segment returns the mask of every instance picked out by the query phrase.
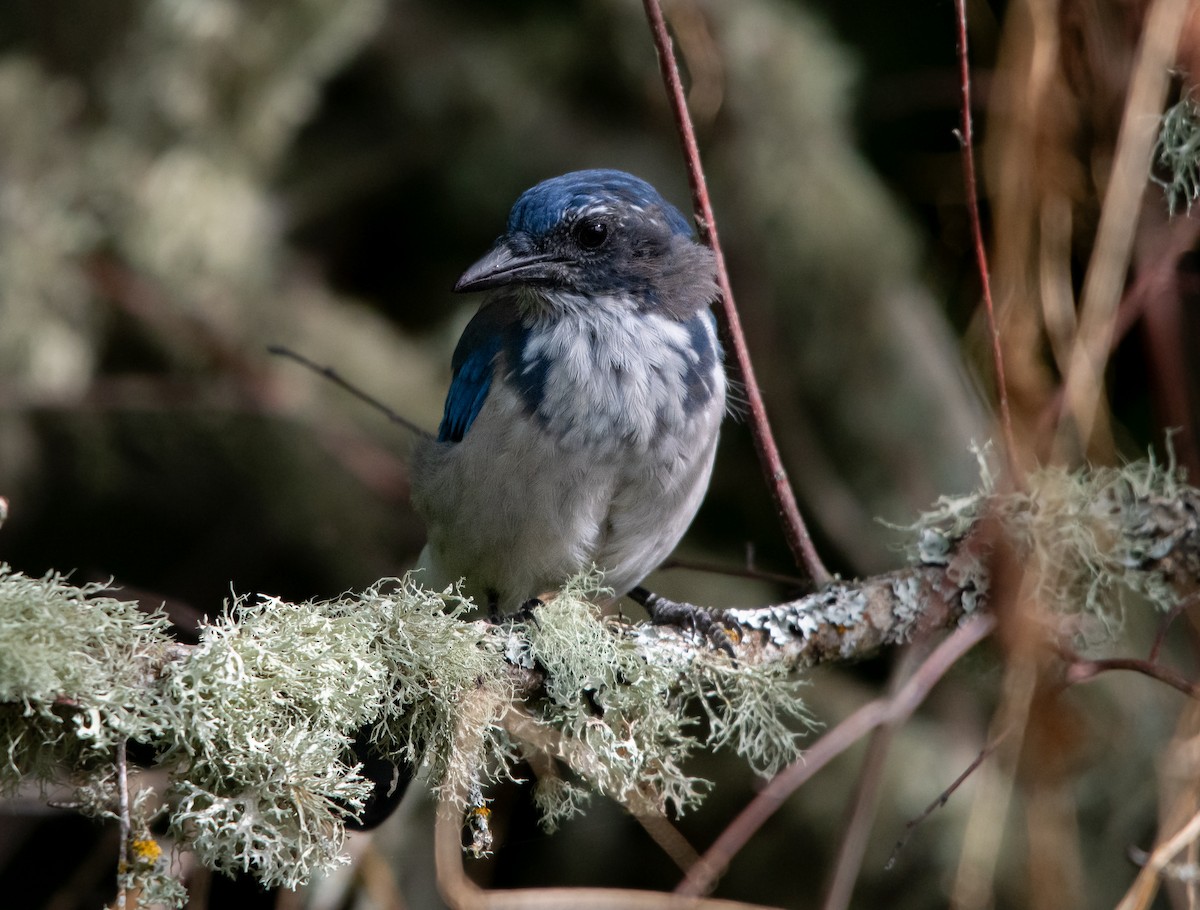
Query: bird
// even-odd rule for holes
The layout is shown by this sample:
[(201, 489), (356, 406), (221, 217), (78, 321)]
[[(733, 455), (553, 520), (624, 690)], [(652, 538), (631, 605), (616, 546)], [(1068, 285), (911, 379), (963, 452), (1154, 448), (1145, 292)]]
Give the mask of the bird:
[(451, 380), (437, 437), (417, 441), (412, 460), (412, 502), (428, 529), (428, 542), (418, 562), (432, 588), (462, 582), (462, 590), (495, 616), (520, 612), (594, 565), (616, 598), (627, 593), (647, 607), (655, 620), (672, 621), (674, 603), (647, 592), (639, 583), (669, 555), (694, 519), (712, 475), (727, 391), (724, 359), (711, 306), (719, 297), (714, 253), (695, 239), (690, 222), (649, 183), (619, 169), (579, 170), (542, 181), (519, 195), (509, 214), (505, 230), (486, 254), (467, 269), (453, 287), (457, 293), (488, 292), (453, 350)]
[[(713, 251), (696, 241), (689, 221), (647, 182), (617, 169), (577, 170), (542, 182), (522, 193), (511, 209), (505, 231), (488, 252), (461, 275), (453, 289), (461, 293), (489, 292), (459, 338), (451, 360), (452, 378), (437, 436), (417, 436), (411, 464), (412, 503), (427, 524), (429, 540), (418, 561), (426, 585), (439, 590), (456, 584), (494, 617), (521, 614), (582, 570), (598, 567), (613, 597), (628, 594), (648, 609), (653, 621), (691, 627), (731, 652), (713, 612), (657, 596), (639, 584), (676, 546), (700, 507), (712, 474), (728, 385), (711, 305), (719, 296)], [(414, 770), (405, 760), (376, 753), (369, 724), (355, 735), (349, 756), (373, 787), (362, 808), (345, 820), (349, 828), (369, 831), (390, 816), (406, 792)]]

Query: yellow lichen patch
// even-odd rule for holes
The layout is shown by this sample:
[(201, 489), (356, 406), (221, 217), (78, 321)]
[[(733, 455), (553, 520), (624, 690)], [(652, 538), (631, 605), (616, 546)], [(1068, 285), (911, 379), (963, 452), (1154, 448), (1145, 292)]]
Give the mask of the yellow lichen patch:
[(136, 862), (146, 865), (154, 865), (162, 855), (162, 849), (154, 838), (139, 838), (133, 840), (130, 846), (133, 857)]

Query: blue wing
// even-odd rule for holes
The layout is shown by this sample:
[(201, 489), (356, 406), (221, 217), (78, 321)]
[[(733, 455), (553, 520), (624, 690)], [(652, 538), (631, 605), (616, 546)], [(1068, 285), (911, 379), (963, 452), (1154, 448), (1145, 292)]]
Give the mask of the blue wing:
[(496, 358), (504, 343), (506, 328), (512, 317), (506, 318), (501, 306), (485, 305), (468, 324), (457, 345), (452, 360), (453, 375), (438, 433), (438, 442), (461, 442), (482, 408), (492, 384)]

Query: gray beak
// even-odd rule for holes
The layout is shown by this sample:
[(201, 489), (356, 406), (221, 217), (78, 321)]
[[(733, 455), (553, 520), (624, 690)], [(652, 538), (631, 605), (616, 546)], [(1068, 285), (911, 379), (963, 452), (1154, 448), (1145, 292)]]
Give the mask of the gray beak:
[(452, 289), (456, 292), (470, 292), (487, 290), (515, 283), (536, 282), (552, 277), (547, 265), (555, 260), (551, 254), (535, 254), (514, 252), (509, 239), (502, 239), (487, 253), (464, 272)]

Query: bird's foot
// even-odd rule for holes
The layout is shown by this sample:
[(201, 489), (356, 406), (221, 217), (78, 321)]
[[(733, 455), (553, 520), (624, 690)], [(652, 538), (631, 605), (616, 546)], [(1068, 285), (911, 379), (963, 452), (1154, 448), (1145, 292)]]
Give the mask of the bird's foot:
[(543, 606), (543, 601), (539, 598), (535, 597), (524, 601), (515, 613), (515, 618), (540, 630), (540, 624), (534, 611), (536, 607)]
[(534, 597), (523, 602), (513, 613), (501, 614), (498, 608), (498, 602), (489, 598), (488, 609), (488, 621), (496, 625), (522, 623), (533, 626), (540, 629), (540, 623), (536, 616), (535, 609), (545, 604), (540, 598)]
[(629, 592), (629, 596), (644, 607), (650, 615), (652, 623), (659, 625), (669, 625), (701, 635), (714, 647), (725, 652), (731, 657), (735, 657), (734, 646), (739, 639), (737, 624), (731, 621), (723, 610), (705, 608), (693, 604), (674, 601), (660, 596), (639, 585)]

